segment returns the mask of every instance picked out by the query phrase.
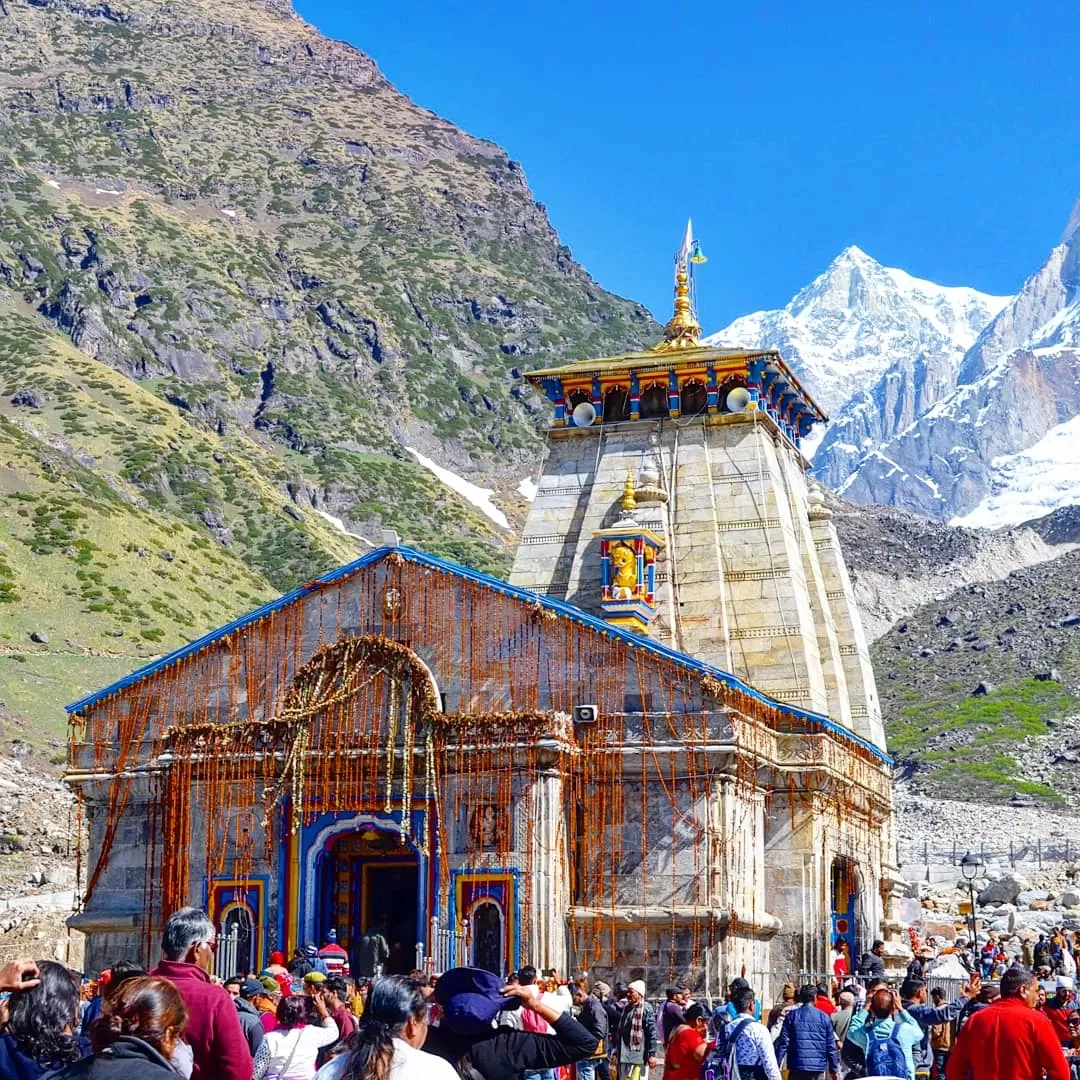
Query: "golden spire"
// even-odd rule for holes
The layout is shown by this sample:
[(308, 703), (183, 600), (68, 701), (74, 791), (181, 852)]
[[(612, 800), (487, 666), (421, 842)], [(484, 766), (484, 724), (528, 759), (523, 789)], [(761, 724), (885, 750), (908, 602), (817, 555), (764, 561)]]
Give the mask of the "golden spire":
[(652, 351), (663, 352), (698, 347), (702, 329), (697, 323), (690, 297), (689, 280), (687, 268), (692, 249), (701, 262), (705, 257), (700, 255), (700, 248), (694, 245), (691, 237), (692, 227), (688, 220), (686, 234), (682, 246), (676, 258), (674, 313), (664, 330), (664, 340), (654, 347)]
[(629, 514), (633, 512), (637, 506), (635, 491), (635, 485), (632, 470), (628, 469), (625, 480), (623, 497), (621, 503), (621, 507), (624, 513)]

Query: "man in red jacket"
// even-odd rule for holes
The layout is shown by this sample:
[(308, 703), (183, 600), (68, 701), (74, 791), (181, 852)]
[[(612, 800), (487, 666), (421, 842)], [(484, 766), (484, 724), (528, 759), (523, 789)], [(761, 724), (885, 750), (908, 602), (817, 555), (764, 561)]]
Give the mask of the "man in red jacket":
[(1003, 974), (1000, 984), (1001, 997), (969, 1019), (960, 1032), (946, 1067), (947, 1080), (1041, 1080), (1045, 1073), (1047, 1080), (1069, 1080), (1069, 1068), (1050, 1021), (1035, 1009), (1039, 986), (1035, 976), (1027, 969), (1013, 966)]
[(233, 1001), (225, 989), (214, 984), (210, 978), (216, 946), (216, 930), (204, 911), (194, 908), (184, 908), (171, 915), (166, 924), (162, 941), (163, 959), (149, 975), (167, 979), (175, 985), (187, 1007), (190, 1018), (183, 1037), (191, 1047), (194, 1059), (192, 1080), (251, 1080), (253, 1069), (252, 1057)]

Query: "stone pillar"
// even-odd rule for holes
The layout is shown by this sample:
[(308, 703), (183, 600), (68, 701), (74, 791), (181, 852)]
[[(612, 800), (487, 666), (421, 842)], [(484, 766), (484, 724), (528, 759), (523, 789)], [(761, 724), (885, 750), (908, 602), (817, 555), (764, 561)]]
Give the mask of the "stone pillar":
[[(160, 860), (166, 855), (158, 847), (156, 865), (148, 866), (149, 778), (144, 776), (133, 781), (131, 794), (117, 827), (107, 863), (85, 908), (67, 920), (68, 926), (85, 934), (85, 962), (88, 970), (97, 971), (118, 956), (126, 956), (148, 965), (157, 961), (160, 936), (160, 911), (148, 913), (144, 910), (148, 884), (147, 873), (160, 876)], [(90, 832), (89, 849), (91, 858), (84, 869), (83, 888), (103, 847), (110, 803), (112, 779), (77, 780), (81, 788)]]
[(730, 606), (719, 528), (722, 511), (717, 501), (708, 428), (702, 423), (682, 427), (671, 446), (675, 480), (669, 503), (670, 526), (667, 553), (676, 587), (673, 591), (679, 630), (674, 645), (725, 670), (734, 670), (730, 634)]
[(528, 794), (528, 811), (531, 821), (531, 841), (527, 871), (530, 881), (530, 939), (522, 945), (524, 953), (537, 968), (556, 968), (562, 973), (566, 971), (567, 955), (567, 916), (570, 904), (562, 775), (554, 765), (541, 765), (540, 772), (530, 786)]
[(779, 785), (772, 798), (767, 820), (765, 863), (766, 893), (770, 911), (782, 921), (782, 928), (773, 941), (771, 968), (774, 984), (767, 988), (770, 994), (776, 992), (787, 976), (795, 972), (825, 972), (828, 960), (827, 866), (822, 815), (816, 813), (808, 793), (797, 790), (788, 795)]

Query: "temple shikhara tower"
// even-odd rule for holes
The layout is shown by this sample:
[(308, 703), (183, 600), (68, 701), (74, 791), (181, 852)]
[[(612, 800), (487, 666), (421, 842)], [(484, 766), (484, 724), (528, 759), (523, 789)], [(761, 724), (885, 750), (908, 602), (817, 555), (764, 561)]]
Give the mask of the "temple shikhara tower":
[(808, 482), (800, 442), (825, 417), (777, 353), (702, 346), (692, 302), (688, 245), (676, 262), (675, 313), (652, 351), (568, 363), (524, 375), (552, 402), (545, 463), (508, 584), (395, 543), (380, 548), (72, 706), (70, 773), (90, 835), (83, 907), (71, 924), (87, 934), (91, 969), (120, 955), (154, 957), (164, 914), (185, 903), (207, 906), (238, 970), (259, 969), (273, 948), (287, 951), (334, 928), (348, 949), (371, 927), (391, 943), (390, 971), (468, 962), (502, 973), (527, 962), (576, 975), (646, 979), (653, 990), (678, 977), (714, 997), (740, 973), (764, 992), (791, 975), (827, 972), (830, 940), (845, 938), (853, 956), (886, 932), (894, 869), (889, 759), (866, 641), (829, 508)]

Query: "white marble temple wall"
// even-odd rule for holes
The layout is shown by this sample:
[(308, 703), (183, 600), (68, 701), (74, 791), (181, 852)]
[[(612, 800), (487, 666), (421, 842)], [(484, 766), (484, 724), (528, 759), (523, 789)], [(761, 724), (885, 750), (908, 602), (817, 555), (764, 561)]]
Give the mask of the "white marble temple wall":
[(816, 494), (809, 511), (810, 523), (816, 552), (823, 577), (828, 605), (831, 612), (847, 685), (853, 730), (883, 750), (886, 746), (883, 720), (868, 645), (856, 603), (853, 588), (829, 509), (820, 494)]

